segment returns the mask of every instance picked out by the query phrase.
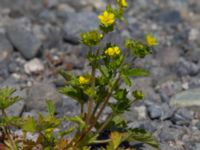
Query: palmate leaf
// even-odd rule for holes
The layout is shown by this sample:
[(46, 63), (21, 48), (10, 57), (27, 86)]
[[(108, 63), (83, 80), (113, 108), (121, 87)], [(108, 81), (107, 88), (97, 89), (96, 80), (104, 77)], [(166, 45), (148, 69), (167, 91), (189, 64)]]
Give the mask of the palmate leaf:
[(3, 110), (7, 108), (13, 104), (21, 99), (19, 96), (12, 96), (12, 95), (16, 90), (12, 88), (7, 88), (7, 87), (5, 88), (0, 88), (0, 109)]
[(154, 138), (152, 134), (142, 129), (132, 129), (128, 131), (128, 135), (127, 140), (130, 141), (141, 142), (149, 145), (157, 149), (158, 150), (160, 150), (159, 145), (159, 144)]

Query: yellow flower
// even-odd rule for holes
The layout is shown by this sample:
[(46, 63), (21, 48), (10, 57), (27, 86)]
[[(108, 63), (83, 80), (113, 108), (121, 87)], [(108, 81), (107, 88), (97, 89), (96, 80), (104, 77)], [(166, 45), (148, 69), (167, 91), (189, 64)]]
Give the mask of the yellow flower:
[(111, 57), (112, 57), (116, 56), (120, 54), (120, 50), (119, 47), (115, 46), (116, 47), (108, 47), (110, 48), (106, 49), (105, 54)]
[(157, 39), (153, 36), (150, 34), (149, 33), (146, 37), (146, 41), (149, 46), (153, 46), (158, 44)]
[(128, 7), (128, 4), (126, 0), (117, 0), (118, 4), (122, 7)]
[(106, 11), (105, 11), (101, 14), (103, 15), (99, 15), (98, 18), (103, 25), (107, 27), (108, 26), (112, 25), (115, 21), (115, 15), (113, 13)]
[(88, 84), (90, 82), (90, 78), (85, 76), (80, 76), (79, 79), (79, 83), (82, 84)]

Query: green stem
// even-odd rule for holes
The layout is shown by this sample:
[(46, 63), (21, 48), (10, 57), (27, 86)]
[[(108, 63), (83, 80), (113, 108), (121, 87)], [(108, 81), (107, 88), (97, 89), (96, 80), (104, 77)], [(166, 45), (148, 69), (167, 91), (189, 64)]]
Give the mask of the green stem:
[(79, 139), (75, 142), (75, 147), (85, 136), (85, 134), (86, 136), (88, 132), (94, 127), (103, 111), (105, 108), (109, 100), (109, 99), (112, 95), (112, 93), (115, 87), (119, 81), (120, 79), (120, 75), (116, 80), (113, 86), (108, 94), (104, 100), (104, 102), (101, 106), (99, 112), (98, 111), (97, 115), (92, 123), (87, 129), (87, 130), (80, 135)]

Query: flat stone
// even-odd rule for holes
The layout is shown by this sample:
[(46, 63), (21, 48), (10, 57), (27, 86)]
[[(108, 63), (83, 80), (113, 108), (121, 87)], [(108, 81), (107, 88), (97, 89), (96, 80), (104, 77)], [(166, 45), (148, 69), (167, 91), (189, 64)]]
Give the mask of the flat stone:
[(26, 59), (30, 59), (34, 57), (38, 54), (41, 45), (41, 41), (33, 34), (32, 33), (21, 26), (14, 24), (7, 27), (7, 32), (8, 38), (12, 44)]
[(170, 105), (172, 106), (187, 107), (196, 106), (200, 107), (200, 88), (195, 88), (197, 89), (193, 89), (189, 90), (179, 93), (172, 97), (170, 101)]

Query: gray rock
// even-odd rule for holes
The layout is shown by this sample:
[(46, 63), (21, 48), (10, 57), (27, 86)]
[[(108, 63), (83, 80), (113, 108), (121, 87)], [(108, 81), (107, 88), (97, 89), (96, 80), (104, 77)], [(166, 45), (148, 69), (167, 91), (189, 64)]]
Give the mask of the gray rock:
[(46, 110), (46, 100), (50, 100), (49, 99), (53, 101), (56, 107), (60, 109), (62, 105), (62, 98), (60, 94), (59, 94), (54, 86), (48, 82), (44, 82), (45, 81), (38, 83), (38, 82), (31, 86), (28, 90), (26, 99), (25, 104), (26, 102), (26, 109), (29, 110), (35, 109), (36, 110), (42, 111)]
[(181, 109), (180, 109), (176, 112), (172, 118), (172, 122), (173, 122), (178, 125), (182, 125), (189, 126), (193, 118), (193, 112), (186, 110), (188, 109), (183, 108)]
[(84, 12), (80, 13), (74, 13), (70, 14), (68, 19), (65, 24), (63, 28), (64, 34), (64, 40), (65, 40), (72, 43), (77, 44), (79, 43), (80, 39), (80, 33), (83, 32), (93, 29), (97, 29), (98, 27), (98, 22), (97, 15), (95, 13), (89, 12)]
[(148, 105), (147, 111), (149, 115), (150, 118), (152, 119), (156, 119), (165, 120), (171, 118), (174, 112), (175, 111), (171, 109), (168, 105), (169, 104), (164, 103), (160, 105), (152, 104), (149, 106)]
[(141, 124), (139, 128), (145, 129), (147, 131), (152, 133), (156, 131), (158, 127), (158, 124), (154, 122), (146, 121), (145, 122)]
[(200, 130), (200, 121), (196, 123), (196, 127)]
[(148, 113), (150, 118), (153, 119), (160, 119), (162, 115), (162, 108), (160, 106), (156, 105), (152, 105), (148, 107), (147, 110)]
[(192, 62), (187, 61), (183, 58), (180, 58), (179, 62), (176, 67), (177, 67), (177, 74), (183, 76), (188, 75), (193, 76), (197, 75), (200, 69), (200, 67), (196, 64)]
[(0, 35), (0, 62), (6, 60), (10, 57), (12, 52), (13, 52), (13, 48), (11, 44), (8, 40), (5, 35), (1, 34)]
[(200, 143), (198, 142), (189, 142), (191, 143), (186, 143), (186, 147), (185, 145), (186, 149), (191, 150), (200, 150)]
[(179, 58), (179, 52), (178, 48), (172, 47), (170, 48), (165, 48), (164, 50), (158, 51), (157, 56), (157, 58), (155, 59), (159, 60), (163, 67), (164, 66), (172, 66), (176, 64)]
[(171, 106), (178, 106), (185, 107), (196, 106), (200, 107), (200, 88), (195, 88), (197, 89), (193, 89), (179, 93), (175, 95), (175, 96), (171, 98), (170, 103)]
[(163, 142), (175, 141), (181, 138), (181, 137), (183, 133), (183, 131), (179, 129), (174, 128), (164, 127), (161, 131), (159, 135), (160, 141)]
[(29, 31), (28, 31), (21, 26), (14, 24), (7, 27), (7, 34), (10, 41), (13, 45), (26, 59), (30, 59), (36, 56), (40, 48), (41, 44), (41, 42)]
[(156, 20), (162, 23), (175, 25), (179, 23), (182, 19), (179, 11), (175, 10), (166, 10), (168, 11), (164, 11), (160, 13), (158, 13), (158, 17), (157, 15)]
[(56, 20), (56, 16), (55, 13), (49, 10), (45, 10), (43, 11), (39, 14), (40, 21), (41, 20), (43, 22), (54, 22), (55, 24)]

